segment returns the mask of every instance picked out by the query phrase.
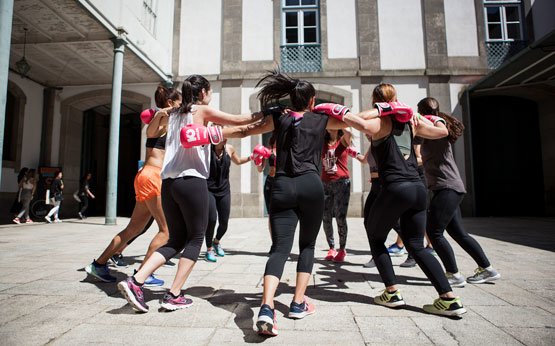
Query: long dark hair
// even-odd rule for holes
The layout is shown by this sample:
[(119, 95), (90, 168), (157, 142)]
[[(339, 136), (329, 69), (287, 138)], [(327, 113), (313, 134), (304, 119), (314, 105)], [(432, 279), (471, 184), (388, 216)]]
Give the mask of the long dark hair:
[(279, 104), (279, 100), (285, 97), (289, 96), (292, 106), (293, 111), (304, 111), (308, 106), (312, 97), (314, 97), (316, 93), (315, 89), (311, 83), (305, 80), (295, 79), (285, 74), (281, 73), (279, 69), (267, 72), (259, 81), (255, 87), (262, 87), (258, 94), (258, 99), (261, 101), (262, 109), (274, 104)]
[(381, 102), (393, 102), (397, 101), (397, 96), (396, 91), (393, 85), (388, 83), (379, 83), (374, 89), (372, 95), (372, 103)]
[(464, 130), (464, 126), (459, 120), (454, 117), (440, 111), (439, 108), (439, 103), (436, 99), (431, 97), (427, 97), (419, 101), (418, 105), (417, 103), (418, 112), (423, 115), (433, 115), (438, 116), (442, 118), (446, 121), (449, 134), (448, 139), (451, 143), (455, 143), (458, 138), (463, 134)]
[(19, 171), (17, 178), (18, 184), (20, 183), (23, 178), (24, 178), (27, 173), (29, 169), (30, 168), (24, 167)]
[(169, 100), (176, 101), (180, 99), (181, 99), (181, 95), (178, 89), (173, 87), (169, 88), (166, 87), (160, 84), (155, 92), (155, 103), (158, 108), (166, 108), (167, 106), (167, 101)]
[(183, 80), (182, 91), (182, 104), (178, 111), (181, 113), (186, 113), (190, 112), (192, 105), (198, 102), (200, 98), (202, 91), (208, 92), (211, 88), (210, 83), (206, 78), (200, 75), (192, 75)]

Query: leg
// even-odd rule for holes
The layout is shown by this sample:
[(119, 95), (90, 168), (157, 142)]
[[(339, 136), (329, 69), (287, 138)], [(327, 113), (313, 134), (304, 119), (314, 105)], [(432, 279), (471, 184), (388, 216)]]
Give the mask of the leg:
[(479, 243), (471, 236), (467, 233), (462, 224), (462, 220), (461, 215), (460, 208), (457, 207), (455, 214), (451, 221), (446, 228), (449, 235), (472, 257), (479, 267), (484, 268), (490, 267), (490, 262)]
[(87, 195), (81, 197), (82, 203), (82, 207), (80, 211), (80, 212), (83, 216), (85, 212), (88, 208), (89, 204), (89, 199)]
[(332, 188), (332, 182), (328, 182), (324, 184), (324, 204), (323, 225), (324, 231), (326, 235), (327, 242), (330, 249), (334, 249), (335, 245), (333, 231), (333, 222), (332, 224), (333, 216), (334, 196)]
[(350, 196), (350, 180), (346, 180), (339, 182), (336, 186), (336, 194), (333, 211), (335, 216), (338, 228), (338, 232), (340, 241), (340, 250), (345, 250), (348, 230), (347, 219), (346, 221), (348, 209)]
[(230, 215), (231, 201), (231, 193), (229, 192), (222, 196), (217, 200), (218, 222), (218, 227), (216, 236), (214, 241), (218, 242), (222, 239), (228, 228), (228, 224)]
[(209, 192), (208, 199), (209, 197), (208, 219), (208, 223), (205, 238), (207, 250), (209, 250), (212, 248), (212, 244), (214, 232), (217, 220), (218, 214), (216, 202), (216, 198), (213, 194)]
[(30, 209), (31, 196), (28, 196), (30, 197), (24, 199), (22, 204), (25, 211), (23, 216), (24, 220), (30, 219), (29, 215)]
[(161, 196), (157, 196), (156, 198), (153, 198), (146, 201), (145, 202), (151, 214), (156, 221), (159, 229), (157, 233), (152, 240), (148, 248), (146, 255), (139, 268), (140, 269), (150, 256), (159, 248), (167, 243), (169, 239), (169, 232), (165, 216), (163, 212), (161, 201)]

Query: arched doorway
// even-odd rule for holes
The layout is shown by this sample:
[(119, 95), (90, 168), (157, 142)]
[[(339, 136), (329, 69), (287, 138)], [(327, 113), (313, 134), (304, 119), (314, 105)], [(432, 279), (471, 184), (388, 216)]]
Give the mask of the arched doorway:
[[(91, 206), (89, 215), (105, 215), (108, 141), (111, 95), (111, 90), (97, 90), (70, 97), (61, 103), (62, 122), (60, 144), (60, 164), (64, 171), (64, 180), (66, 187), (66, 192), (72, 192), (78, 189), (80, 177), (90, 171), (93, 175), (91, 186), (97, 198)], [(134, 205), (133, 179), (137, 169), (138, 161), (142, 156), (144, 137), (139, 117), (140, 110), (150, 106), (150, 98), (138, 93), (123, 90), (122, 97), (118, 167), (118, 192), (117, 215), (122, 216), (130, 216)], [(72, 217), (77, 211), (77, 203), (71, 199), (66, 199), (67, 211)]]

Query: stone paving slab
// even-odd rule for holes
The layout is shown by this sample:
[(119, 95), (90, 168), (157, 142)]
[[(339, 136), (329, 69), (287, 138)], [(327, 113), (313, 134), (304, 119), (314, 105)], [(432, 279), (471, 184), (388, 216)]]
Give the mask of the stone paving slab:
[[(422, 305), (432, 302), (438, 295), (420, 269), (399, 267), (406, 257), (391, 258), (407, 307), (400, 309), (389, 309), (373, 304), (373, 297), (380, 294), (383, 287), (377, 269), (362, 267), (371, 258), (361, 218), (350, 219), (346, 262), (339, 264), (322, 260), (327, 251), (324, 233), (320, 232), (315, 251), (315, 263), (307, 294), (316, 307), (316, 314), (301, 320), (293, 320), (286, 317), (294, 291), (296, 260), (298, 252), (296, 239), (275, 299), (280, 336), (268, 339), (258, 336), (253, 329), (261, 299), (263, 274), (270, 244), (266, 219), (232, 219), (227, 233), (222, 242), (227, 255), (214, 263), (203, 261), (204, 251), (185, 286), (185, 292), (195, 300), (191, 308), (175, 312), (161, 311), (159, 302), (174, 277), (176, 268), (161, 267), (157, 272), (158, 277), (166, 281), (163, 287), (145, 289), (145, 298), (151, 309), (147, 314), (135, 313), (113, 285), (87, 277), (83, 267), (97, 257), (113, 236), (127, 225), (128, 219), (118, 218), (118, 226), (104, 226), (102, 218), (90, 218), (85, 221), (69, 220), (60, 224), (10, 225), (0, 227), (0, 345), (132, 344), (136, 345), (171, 344), (206, 345), (258, 343), (288, 345), (400, 345), (404, 344), (419, 345), (555, 345), (555, 279), (553, 275), (555, 242), (555, 219), (516, 218), (512, 219), (463, 219), (467, 229), (474, 234), (503, 278), (494, 284), (472, 285), (455, 289), (468, 311), (460, 320), (429, 315), (422, 311)], [(144, 252), (156, 231), (154, 227), (127, 248), (124, 255), (130, 266), (126, 268), (112, 268), (113, 275), (121, 279), (131, 274), (143, 258)], [(452, 243), (460, 270), (469, 277), (477, 264), (457, 245)], [(390, 233), (388, 243), (393, 242), (396, 234)]]

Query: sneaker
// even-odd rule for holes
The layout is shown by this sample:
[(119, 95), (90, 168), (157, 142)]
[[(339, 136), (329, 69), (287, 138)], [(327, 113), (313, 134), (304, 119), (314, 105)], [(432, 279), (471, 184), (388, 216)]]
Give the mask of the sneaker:
[(405, 255), (407, 252), (405, 249), (405, 247), (400, 247), (395, 243), (390, 246), (387, 249), (390, 256), (396, 257)]
[(338, 251), (336, 255), (333, 259), (333, 262), (343, 262), (345, 260), (346, 254), (346, 250), (342, 249)]
[(188, 298), (181, 294), (175, 298), (168, 290), (165, 294), (162, 300), (161, 307), (168, 311), (173, 311), (181, 309), (187, 308), (193, 305), (193, 299)]
[(291, 302), (288, 317), (291, 318), (297, 319), (301, 319), (307, 316), (315, 313), (315, 309), (314, 305), (309, 302), (308, 301), (306, 297), (304, 297), (303, 302), (299, 304), (293, 301)]
[(128, 267), (128, 264), (124, 261), (123, 256), (122, 254), (116, 254), (111, 257), (110, 256), (109, 262), (113, 265), (117, 267)]
[(446, 272), (446, 276), (451, 287), (464, 287), (467, 283), (464, 277), (460, 272), (454, 273)]
[(49, 216), (45, 216), (44, 219), (45, 219), (47, 223), (52, 223), (51, 218)]
[(25, 223), (31, 223), (29, 224), (34, 223), (30, 218), (29, 218), (27, 219), (26, 219)]
[(164, 284), (164, 280), (156, 278), (154, 275), (155, 274), (152, 274), (148, 276), (144, 283), (145, 286), (163, 286)]
[(472, 276), (467, 278), (468, 283), (476, 284), (488, 282), (498, 280), (501, 276), (497, 271), (490, 266), (489, 268), (483, 268), (479, 267), (475, 270), (475, 274)]
[(206, 253), (205, 257), (206, 261), (211, 262), (217, 262), (216, 254), (214, 250), (212, 248), (211, 250), (207, 250)]
[(441, 298), (436, 299), (433, 304), (425, 305), (423, 306), (423, 310), (428, 313), (447, 316), (459, 316), (467, 312), (463, 306), (459, 297), (449, 300)]
[(366, 268), (372, 268), (376, 267), (376, 265), (372, 257), (369, 261), (363, 265)]
[(225, 255), (225, 253), (220, 243), (213, 243), (213, 247), (217, 256), (222, 257), (226, 256)]
[(54, 221), (56, 223), (60, 223), (63, 221), (61, 219), (57, 218), (55, 218)]
[(328, 251), (327, 256), (326, 254), (325, 260), (326, 260), (330, 261), (334, 259), (337, 254), (337, 252), (334, 248), (330, 248)]
[(144, 293), (142, 287), (136, 284), (133, 277), (129, 277), (124, 280), (119, 282), (117, 286), (120, 292), (122, 293), (133, 309), (139, 312), (148, 312), (149, 308), (144, 299)]
[(402, 263), (401, 262), (400, 267), (407, 268), (411, 268), (416, 266), (416, 262), (414, 258), (413, 257), (409, 255), (406, 260)]
[(111, 275), (107, 265), (102, 265), (98, 264), (94, 261), (90, 264), (89, 264), (85, 267), (85, 271), (90, 275), (104, 282), (116, 282), (117, 278)]
[(19, 218), (17, 217), (15, 217), (12, 221), (17, 224), (20, 224), (21, 222)]
[(258, 330), (258, 334), (262, 335), (271, 336), (277, 336), (278, 334), (277, 324), (277, 320), (274, 309), (271, 309), (269, 305), (263, 304), (260, 309), (257, 320), (256, 325)]
[(78, 215), (79, 219), (83, 220), (84, 218), (83, 214), (80, 212), (78, 212)]
[(382, 305), (387, 307), (394, 308), (399, 307), (405, 305), (405, 303), (398, 289), (395, 292), (391, 293), (386, 290), (384, 290), (382, 294), (379, 296), (374, 297), (374, 302), (379, 305)]
[(169, 260), (162, 266), (169, 267), (175, 267), (176, 265), (175, 263), (170, 260)]

